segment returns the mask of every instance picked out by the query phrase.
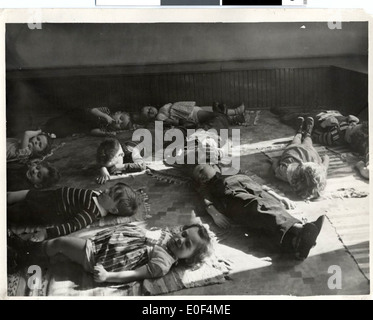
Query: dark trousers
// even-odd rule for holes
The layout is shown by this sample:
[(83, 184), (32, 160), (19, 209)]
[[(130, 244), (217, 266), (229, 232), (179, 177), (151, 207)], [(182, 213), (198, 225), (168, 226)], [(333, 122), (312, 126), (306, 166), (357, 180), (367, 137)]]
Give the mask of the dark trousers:
[(283, 244), (284, 237), (287, 233), (295, 224), (302, 222), (295, 218), (288, 213), (280, 202), (266, 192), (262, 192), (256, 199), (247, 200), (237, 199), (237, 198), (230, 200), (227, 209), (226, 215), (237, 223), (241, 224), (253, 229), (259, 229), (269, 233), (274, 236), (278, 244)]

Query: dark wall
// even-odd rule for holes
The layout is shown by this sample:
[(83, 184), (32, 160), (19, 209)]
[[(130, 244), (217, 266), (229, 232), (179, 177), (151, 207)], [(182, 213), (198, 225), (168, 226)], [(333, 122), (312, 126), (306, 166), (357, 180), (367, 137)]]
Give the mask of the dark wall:
[[(161, 24), (154, 23), (146, 24), (43, 24), (41, 29), (30, 30), (26, 24), (6, 24), (6, 54), (7, 70), (74, 67), (140, 65), (210, 61), (225, 61), (263, 59), (305, 58), (311, 57), (332, 56), (367, 55), (368, 45), (368, 30), (367, 23), (361, 22), (344, 23), (341, 30), (330, 30), (327, 23), (300, 23), (295, 23), (187, 23)], [(300, 29), (304, 25), (307, 29)]]

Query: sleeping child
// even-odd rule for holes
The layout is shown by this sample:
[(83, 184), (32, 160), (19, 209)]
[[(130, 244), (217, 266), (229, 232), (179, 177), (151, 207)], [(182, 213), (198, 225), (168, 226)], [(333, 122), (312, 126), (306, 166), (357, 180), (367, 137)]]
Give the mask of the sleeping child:
[(119, 111), (112, 113), (108, 107), (101, 107), (99, 108), (79, 108), (71, 109), (64, 113), (63, 115), (49, 119), (43, 127), (44, 131), (55, 133), (58, 138), (60, 138), (77, 133), (87, 133), (96, 136), (114, 136), (118, 131), (127, 130), (132, 128), (131, 117), (127, 112)]
[(30, 189), (39, 189), (50, 188), (58, 182), (60, 178), (60, 174), (58, 170), (53, 166), (47, 162), (36, 162), (34, 161), (27, 165), (25, 164), (7, 164), (7, 191), (14, 191)]
[(88, 239), (72, 237), (64, 237), (35, 244), (30, 244), (23, 247), (24, 254), (20, 257), (27, 257), (28, 252), (35, 261), (40, 263), (41, 259), (50, 258), (60, 254), (81, 265), (87, 273), (92, 273), (95, 281), (99, 283), (126, 283), (151, 278), (157, 278), (166, 275), (175, 264), (182, 263), (189, 267), (195, 266), (202, 262), (212, 251), (211, 238), (205, 227), (199, 224), (189, 225), (173, 230), (168, 229), (146, 230), (134, 224), (124, 224), (107, 228)]
[(298, 121), (298, 130), (292, 142), (285, 150), (279, 160), (274, 162), (272, 166), (273, 169), (277, 178), (289, 183), (297, 195), (303, 199), (309, 200), (319, 198), (326, 185), (326, 180), (329, 163), (329, 158), (326, 154), (323, 159), (322, 159), (313, 146), (311, 136), (314, 124), (314, 121), (312, 117), (307, 118), (305, 134), (303, 139), (303, 132), (304, 118), (299, 116)]
[(231, 218), (235, 223), (254, 229), (259, 229), (270, 233), (281, 247), (292, 252), (298, 260), (302, 260), (307, 258), (312, 247), (316, 244), (316, 240), (321, 230), (324, 220), (324, 216), (319, 217), (315, 222), (303, 224), (301, 221), (291, 216), (285, 209), (294, 209), (294, 204), (288, 199), (279, 195), (268, 187), (259, 185), (246, 175), (222, 176), (219, 167), (207, 165), (198, 165), (193, 172), (193, 178), (196, 183), (197, 190), (203, 199), (206, 205), (206, 210), (218, 227), (225, 228), (229, 227)]
[(36, 232), (30, 235), (30, 240), (36, 242), (63, 236), (70, 234), (84, 228), (98, 220), (110, 214), (129, 217), (133, 215), (137, 212), (138, 204), (136, 192), (129, 186), (123, 183), (119, 183), (103, 191), (98, 191), (65, 187), (52, 190), (25, 190), (7, 193), (7, 220), (10, 227), (25, 226), (42, 226), (34, 230)]
[[(151, 106), (143, 107), (141, 112), (148, 121), (162, 121), (171, 126), (181, 126), (193, 128), (201, 126), (205, 123), (210, 121), (220, 114), (214, 110), (216, 112), (212, 112), (204, 110), (200, 107), (196, 106), (194, 101), (182, 101), (184, 102), (169, 103), (160, 108), (159, 110)], [(222, 113), (226, 114), (231, 123), (236, 121), (237, 123), (239, 122), (238, 117), (242, 118), (241, 123), (245, 122), (243, 115), (245, 111), (245, 107), (243, 104), (236, 109), (225, 109)]]
[(116, 139), (107, 139), (99, 145), (97, 152), (97, 163), (101, 166), (100, 171), (100, 176), (96, 179), (99, 184), (105, 184), (108, 180), (113, 179), (115, 175), (122, 174), (141, 172), (146, 170), (146, 164), (139, 151), (136, 147), (132, 147), (129, 143), (123, 145)]
[(22, 140), (18, 140), (17, 138), (6, 138), (6, 150), (7, 162), (11, 162), (15, 161), (32, 159), (35, 158), (39, 158), (46, 155), (51, 151), (53, 142), (54, 135), (52, 134), (45, 133), (40, 130), (33, 131), (29, 130), (30, 131), (25, 131)]

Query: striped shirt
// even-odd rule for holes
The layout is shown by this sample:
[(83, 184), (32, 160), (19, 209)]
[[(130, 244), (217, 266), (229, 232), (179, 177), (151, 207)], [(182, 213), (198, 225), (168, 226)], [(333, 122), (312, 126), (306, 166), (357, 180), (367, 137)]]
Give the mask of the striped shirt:
[(97, 196), (96, 192), (92, 190), (63, 187), (63, 188), (55, 190), (56, 196), (56, 211), (54, 214), (59, 216), (58, 220), (62, 220), (63, 222), (47, 229), (47, 234), (48, 238), (53, 238), (63, 236), (77, 231), (86, 227), (94, 222), (101, 217), (99, 209), (94, 201), (93, 197)]

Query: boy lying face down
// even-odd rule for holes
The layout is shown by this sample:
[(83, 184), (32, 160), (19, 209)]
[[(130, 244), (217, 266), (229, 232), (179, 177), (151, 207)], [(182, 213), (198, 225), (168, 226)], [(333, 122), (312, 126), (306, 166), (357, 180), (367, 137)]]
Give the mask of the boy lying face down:
[(315, 222), (303, 224), (301, 221), (291, 216), (286, 210), (294, 207), (294, 205), (289, 199), (280, 196), (268, 187), (259, 185), (253, 181), (250, 177), (241, 174), (233, 176), (221, 176), (220, 169), (216, 166), (204, 165), (198, 165), (193, 172), (193, 178), (197, 185), (198, 191), (203, 198), (206, 204), (206, 210), (219, 227), (227, 227), (230, 219), (239, 224), (255, 229), (260, 229), (269, 232), (274, 235), (280, 245), (294, 252), (296, 258), (302, 260), (307, 258), (312, 247), (316, 244), (316, 240), (320, 232), (324, 220), (324, 216), (319, 217)]

